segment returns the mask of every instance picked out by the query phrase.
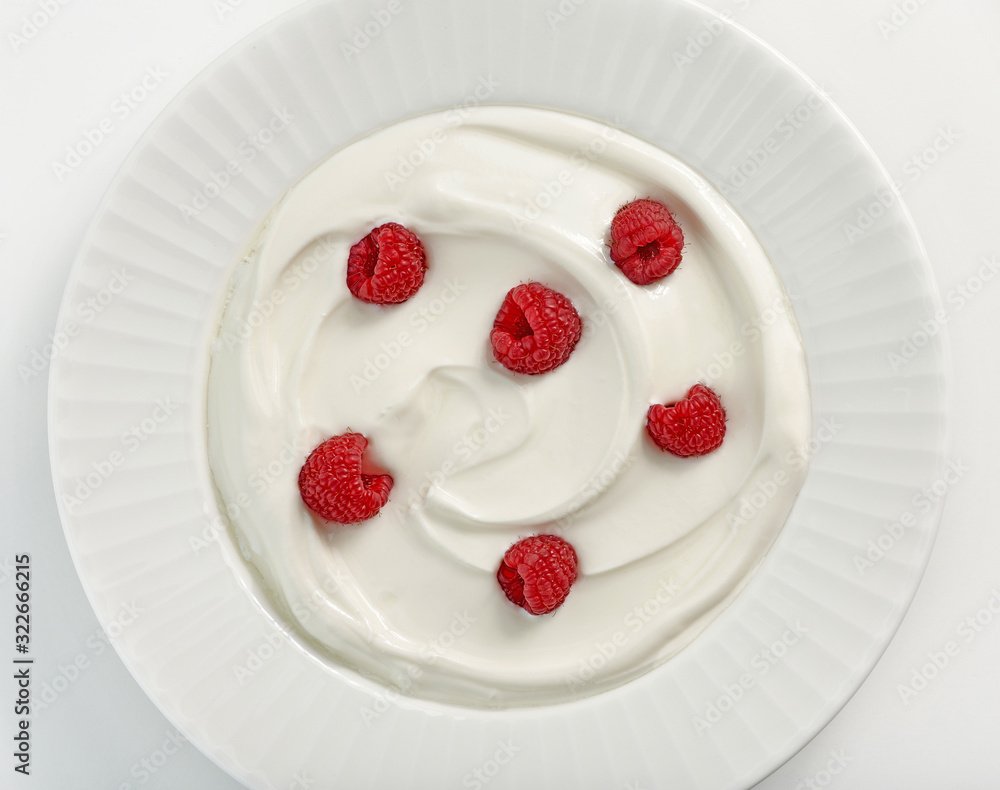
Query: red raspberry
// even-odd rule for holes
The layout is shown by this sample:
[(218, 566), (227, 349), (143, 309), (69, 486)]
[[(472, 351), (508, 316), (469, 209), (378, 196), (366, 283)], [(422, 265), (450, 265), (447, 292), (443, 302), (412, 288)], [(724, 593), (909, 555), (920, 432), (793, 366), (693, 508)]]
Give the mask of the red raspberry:
[(662, 450), (679, 457), (703, 456), (721, 447), (726, 431), (726, 414), (720, 399), (716, 393), (706, 385), (699, 383), (691, 387), (684, 399), (667, 405), (654, 404), (649, 408), (647, 418), (647, 432), (656, 445)]
[(566, 362), (582, 335), (582, 323), (578, 313), (567, 297), (536, 282), (530, 282), (515, 287), (508, 292), (495, 319), (490, 338), (496, 360), (512, 372), (533, 375), (545, 373), (554, 369)]
[(578, 559), (575, 551), (569, 543), (556, 535), (538, 535), (521, 540), (510, 547), (505, 554), (497, 573), (498, 582), (509, 600), (533, 615), (541, 615), (554, 611), (564, 602), (577, 576)]
[(351, 248), (347, 268), (347, 286), (354, 296), (364, 302), (384, 305), (400, 303), (412, 297), (422, 285), (427, 267), (426, 255), (422, 242), (414, 233), (398, 223), (390, 222), (373, 229), (368, 235)]
[(640, 199), (625, 205), (616, 213), (611, 225), (611, 257), (614, 262), (633, 283), (644, 286), (655, 282), (672, 273), (680, 264), (684, 240), (683, 233), (668, 208), (661, 203), (648, 199)]
[(299, 477), (299, 488), (304, 503), (325, 520), (345, 524), (361, 522), (375, 516), (387, 501), (393, 484), (393, 478), (387, 474), (368, 474), (362, 472), (362, 457), (369, 441), (361, 434), (348, 433), (326, 440), (311, 452), (302, 468)]

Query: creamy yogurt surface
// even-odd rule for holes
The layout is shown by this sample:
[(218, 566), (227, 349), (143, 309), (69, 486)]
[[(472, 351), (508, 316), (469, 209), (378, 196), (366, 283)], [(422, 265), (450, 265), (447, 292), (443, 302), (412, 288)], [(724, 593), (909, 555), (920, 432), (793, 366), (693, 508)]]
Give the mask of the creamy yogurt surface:
[[(741, 591), (784, 523), (807, 472), (811, 413), (807, 368), (795, 319), (777, 273), (743, 220), (707, 181), (667, 153), (607, 125), (551, 111), (516, 107), (481, 107), (468, 117), (439, 112), (381, 130), (332, 155), (289, 190), (274, 208), (234, 273), (211, 358), (207, 395), (209, 463), (244, 558), (257, 569), (276, 607), (327, 660), (414, 696), (475, 707), (510, 707), (560, 702), (607, 690), (649, 671), (683, 648)], [(530, 279), (569, 296), (584, 322), (584, 336), (566, 364), (542, 376), (515, 376), (493, 360), (488, 333), (507, 290)], [(304, 507), (296, 483), (301, 464), (319, 442), (350, 429), (369, 438), (369, 456), (395, 478), (390, 500), (377, 518), (356, 526), (326, 525)], [(421, 237), (430, 263), (424, 285), (412, 300), (390, 307), (363, 304), (351, 297), (345, 282), (348, 250), (376, 225), (401, 222)], [(655, 286), (636, 287), (611, 263), (607, 248), (610, 220), (620, 206), (640, 196), (661, 200), (673, 210), (687, 239), (681, 268)], [(560, 533), (578, 552), (580, 576), (561, 609), (534, 618), (506, 600), (494, 577), (505, 550), (519, 538), (541, 533)], [(658, 451), (644, 434), (648, 405), (680, 399), (699, 379), (714, 387), (728, 412), (727, 437), (718, 452), (683, 460)]]

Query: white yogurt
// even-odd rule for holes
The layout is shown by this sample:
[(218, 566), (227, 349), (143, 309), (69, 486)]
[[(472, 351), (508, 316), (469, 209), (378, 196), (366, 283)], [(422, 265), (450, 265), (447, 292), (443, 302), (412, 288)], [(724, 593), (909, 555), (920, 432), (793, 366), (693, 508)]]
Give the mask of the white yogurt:
[[(243, 551), (291, 622), (334, 662), (419, 697), (473, 706), (505, 707), (560, 702), (614, 687), (662, 663), (692, 640), (742, 588), (782, 527), (805, 476), (811, 412), (806, 364), (795, 321), (779, 278), (754, 236), (725, 200), (700, 176), (664, 152), (610, 127), (553, 111), (490, 106), (463, 122), (448, 112), (417, 118), (384, 129), (331, 156), (282, 197), (236, 272), (213, 351), (208, 389), (210, 466)], [(494, 362), (487, 338), (505, 292), (529, 279), (567, 294), (583, 317), (585, 335), (566, 364), (542, 377), (515, 376)], [(389, 502), (378, 517), (360, 526), (327, 528), (304, 508), (296, 485), (300, 466), (313, 446), (348, 429), (366, 434), (372, 456), (396, 479)], [(349, 248), (374, 226), (390, 220), (405, 224), (424, 240), (430, 268), (416, 297), (392, 308), (368, 305), (351, 298), (344, 281)], [(611, 217), (621, 205), (640, 196), (662, 200), (674, 210), (687, 238), (682, 266), (657, 286), (635, 287), (611, 264), (606, 245)], [(554, 531), (575, 545), (581, 573), (565, 604), (550, 616), (533, 617), (506, 601), (494, 577), (503, 553), (517, 538)], [(728, 411), (724, 446), (705, 458), (679, 459), (657, 451), (644, 435), (648, 404), (678, 399), (699, 379), (712, 384)]]

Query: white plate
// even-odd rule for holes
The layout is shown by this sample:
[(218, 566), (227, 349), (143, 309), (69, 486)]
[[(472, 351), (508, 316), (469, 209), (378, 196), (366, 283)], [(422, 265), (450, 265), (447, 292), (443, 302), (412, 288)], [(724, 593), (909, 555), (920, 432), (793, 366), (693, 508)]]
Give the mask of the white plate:
[[(133, 152), (106, 196), (74, 267), (62, 307), (50, 388), (50, 443), (55, 485), (67, 538), (94, 609), (108, 624), (132, 601), (142, 613), (115, 640), (120, 654), (146, 692), (190, 739), (228, 771), (253, 788), (324, 787), (621, 787), (630, 782), (682, 788), (746, 788), (779, 766), (821, 729), (859, 686), (887, 645), (911, 600), (929, 554), (939, 511), (933, 484), (946, 473), (947, 354), (931, 272), (909, 219), (872, 153), (823, 93), (764, 45), (700, 6), (677, 0), (591, 0), (549, 4), (525, 0), (313, 3), (287, 14), (216, 61), (169, 106)], [(231, 266), (263, 214), (294, 181), (334, 150), (400, 118), (481, 102), (551, 107), (614, 123), (676, 155), (723, 189), (762, 242), (791, 292), (808, 352), (816, 427), (832, 424), (787, 526), (741, 597), (679, 656), (627, 686), (579, 702), (539, 709), (486, 713), (399, 698), (316, 657), (298, 637), (285, 637), (218, 519), (206, 467), (204, 390), (208, 343)], [(295, 116), (284, 129), (275, 113)]]

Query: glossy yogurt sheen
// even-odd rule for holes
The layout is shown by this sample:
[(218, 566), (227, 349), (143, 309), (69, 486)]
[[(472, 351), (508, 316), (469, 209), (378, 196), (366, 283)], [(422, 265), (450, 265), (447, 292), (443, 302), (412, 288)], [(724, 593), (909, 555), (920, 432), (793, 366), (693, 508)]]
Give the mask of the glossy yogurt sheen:
[[(671, 156), (617, 129), (573, 116), (526, 108), (488, 106), (464, 118), (448, 112), (411, 119), (370, 135), (333, 155), (296, 184), (277, 204), (234, 274), (212, 355), (208, 387), (208, 434), (211, 471), (246, 560), (258, 570), (275, 604), (302, 635), (334, 664), (415, 696), (482, 708), (538, 705), (578, 698), (622, 684), (662, 663), (692, 640), (740, 591), (783, 525), (806, 474), (811, 415), (806, 363), (792, 310), (777, 274), (752, 233), (725, 200), (701, 177)], [(568, 295), (582, 316), (585, 335), (566, 364), (543, 376), (516, 376), (494, 362), (488, 341), (493, 319), (508, 289), (532, 279)], [(302, 505), (296, 479), (306, 455), (321, 441), (350, 429), (369, 437), (371, 457), (396, 479), (389, 502), (378, 517), (362, 525), (329, 528)], [(422, 237), (430, 261), (425, 283), (413, 299), (389, 308), (353, 300), (344, 283), (348, 250), (375, 225), (398, 221)], [(672, 207), (686, 235), (682, 267), (656, 286), (635, 287), (612, 265), (607, 251), (610, 220), (621, 204), (649, 196)], [(533, 617), (507, 601), (494, 578), (503, 553), (517, 539), (542, 532), (559, 533), (578, 550), (581, 574), (564, 605), (550, 616)], [(721, 449), (705, 458), (679, 459), (657, 451), (644, 434), (648, 405), (677, 400), (699, 379), (719, 392), (728, 414), (727, 436)]]

